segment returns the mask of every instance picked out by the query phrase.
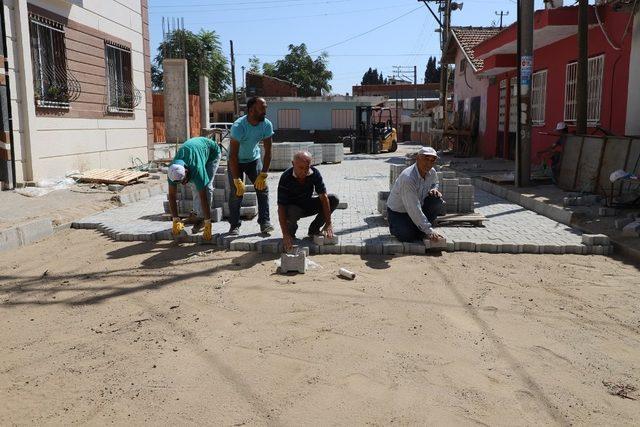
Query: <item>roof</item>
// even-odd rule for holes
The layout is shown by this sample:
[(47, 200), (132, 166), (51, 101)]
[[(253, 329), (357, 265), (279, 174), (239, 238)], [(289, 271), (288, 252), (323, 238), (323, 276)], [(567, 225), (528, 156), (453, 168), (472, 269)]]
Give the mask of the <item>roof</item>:
[(483, 68), (483, 60), (475, 58), (474, 49), (480, 43), (498, 34), (502, 30), (495, 27), (451, 27), (451, 33), (458, 45), (462, 50), (467, 59), (474, 69), (475, 72)]

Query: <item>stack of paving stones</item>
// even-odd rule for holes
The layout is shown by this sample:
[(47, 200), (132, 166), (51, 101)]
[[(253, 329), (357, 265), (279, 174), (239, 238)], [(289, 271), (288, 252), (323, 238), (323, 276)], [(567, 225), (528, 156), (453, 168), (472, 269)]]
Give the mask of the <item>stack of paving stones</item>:
[[(313, 142), (280, 142), (278, 143), (273, 143), (271, 149), (272, 153), (270, 169), (276, 171), (280, 171), (288, 169), (291, 165), (293, 154), (298, 151), (312, 151)], [(319, 148), (320, 152), (322, 149), (320, 146)]]
[[(212, 222), (219, 222), (230, 216), (229, 206), (228, 202), (231, 190), (235, 191), (235, 187), (230, 184), (228, 179), (226, 166), (219, 166), (216, 174), (214, 180), (213, 201), (211, 211), (211, 218)], [(253, 186), (245, 175), (246, 190), (243, 198), (240, 210), (240, 216), (246, 219), (250, 219), (256, 216), (258, 212), (257, 203), (257, 195)], [(193, 187), (190, 185), (178, 185), (177, 203), (179, 216), (186, 217), (193, 211), (193, 199), (198, 195), (193, 193)], [(165, 200), (164, 205), (164, 213), (170, 213), (169, 202)]]
[(322, 163), (323, 163), (323, 147), (318, 144), (312, 144), (308, 149), (309, 152), (312, 156), (312, 165), (318, 165)]
[(584, 195), (580, 196), (572, 196), (563, 198), (563, 203), (565, 207), (572, 206), (591, 206), (605, 202), (604, 198), (598, 195)]
[(325, 144), (316, 144), (322, 147), (322, 155), (323, 163), (341, 163), (344, 158), (344, 152), (342, 144), (334, 143), (329, 143)]
[[(456, 178), (456, 173), (450, 170), (445, 172), (437, 172), (440, 188), (445, 204), (446, 213), (470, 213), (474, 211), (474, 205), (475, 191), (470, 178)], [(390, 165), (389, 186), (391, 189), (399, 175), (409, 166), (392, 164)], [(386, 218), (386, 202), (389, 192), (380, 191), (378, 194), (378, 212)]]

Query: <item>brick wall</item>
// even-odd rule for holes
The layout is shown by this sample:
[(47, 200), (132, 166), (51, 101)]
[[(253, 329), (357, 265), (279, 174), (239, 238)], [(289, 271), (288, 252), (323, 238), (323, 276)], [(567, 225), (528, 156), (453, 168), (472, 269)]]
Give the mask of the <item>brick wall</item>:
[(247, 96), (278, 97), (297, 97), (297, 87), (292, 83), (271, 77), (247, 72), (246, 77)]

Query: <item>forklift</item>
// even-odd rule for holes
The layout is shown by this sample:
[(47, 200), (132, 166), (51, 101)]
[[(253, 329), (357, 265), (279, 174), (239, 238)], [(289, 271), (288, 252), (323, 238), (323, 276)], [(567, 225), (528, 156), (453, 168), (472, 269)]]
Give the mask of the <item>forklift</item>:
[[(397, 135), (396, 130), (393, 126), (393, 120), (390, 108), (363, 106), (356, 106), (356, 114), (357, 124), (356, 135), (351, 138), (351, 153), (356, 153), (377, 154), (382, 151), (393, 152), (397, 151)], [(389, 118), (385, 121), (383, 118), (383, 113), (388, 113)]]

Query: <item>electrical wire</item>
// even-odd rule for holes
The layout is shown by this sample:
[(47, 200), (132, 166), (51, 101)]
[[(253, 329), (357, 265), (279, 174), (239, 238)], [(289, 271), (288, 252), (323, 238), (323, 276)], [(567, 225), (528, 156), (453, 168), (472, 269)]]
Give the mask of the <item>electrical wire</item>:
[(348, 38), (344, 40), (325, 47), (320, 49), (315, 50), (309, 53), (317, 53), (348, 42), (355, 39), (370, 33), (376, 30), (392, 23), (416, 11), (417, 10), (422, 8), (422, 5), (421, 5), (397, 17), (390, 20), (371, 29), (364, 32)]
[(598, 5), (595, 5), (594, 9), (597, 20), (598, 23), (602, 33), (610, 46), (615, 50), (619, 51), (622, 49), (621, 48), (614, 45), (609, 36), (605, 30), (600, 18), (598, 11)]
[[(211, 7), (218, 6), (215, 10), (217, 11), (222, 10), (219, 6), (239, 6), (243, 5), (250, 6), (261, 6), (267, 4), (296, 3), (298, 4), (291, 4), (279, 6), (265, 6), (259, 8), (267, 8), (304, 6), (316, 4), (344, 3), (353, 1), (355, 0), (319, 0), (308, 2), (301, 0), (275, 0), (271, 1), (247, 2), (217, 3), (208, 3), (172, 5), (154, 5), (152, 9), (172, 9), (176, 8), (183, 9), (186, 7), (191, 8)], [(247, 10), (247, 7), (240, 9), (225, 9), (228, 10)]]

